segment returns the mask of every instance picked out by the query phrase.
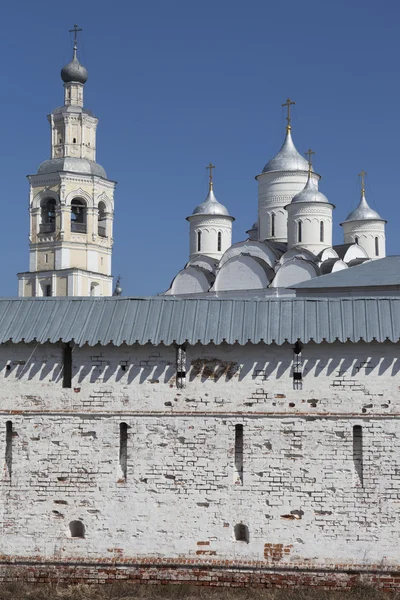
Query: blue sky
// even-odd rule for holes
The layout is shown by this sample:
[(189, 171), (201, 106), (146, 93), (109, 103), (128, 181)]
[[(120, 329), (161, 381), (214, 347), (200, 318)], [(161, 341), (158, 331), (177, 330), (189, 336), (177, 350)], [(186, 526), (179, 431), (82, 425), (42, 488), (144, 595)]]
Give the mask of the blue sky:
[(322, 176), (320, 189), (334, 205), (334, 242), (342, 242), (340, 223), (358, 203), (360, 186), (357, 174), (365, 169), (368, 202), (389, 222), (387, 228), (387, 253), (400, 255), (398, 178), (400, 121), (398, 108), (400, 98), (399, 35), (400, 4), (394, 0), (317, 2), (249, 0), (171, 0), (123, 1), (85, 0), (64, 2), (19, 0), (2, 3), (0, 48), (2, 52), (3, 86), (1, 120), (3, 217), (0, 221), (0, 250), (3, 254), (1, 295), (17, 295), (16, 273), (28, 269), (28, 183), (24, 176), (35, 172), (40, 163), (49, 157), (50, 135), (46, 115), (62, 103), (63, 91), (59, 71), (71, 58), (72, 38), (68, 31), (76, 22), (84, 29), (78, 56), (90, 73), (85, 89), (85, 104), (99, 119), (97, 160), (118, 184), (116, 194), (113, 263), (113, 275), (121, 274), (124, 295), (150, 295), (163, 291), (188, 258), (188, 224), (185, 218), (207, 194), (207, 163), (215, 164), (215, 193), (235, 217), (234, 241), (243, 240), (257, 213), (257, 187), (254, 178), (280, 147), (284, 137), (285, 115), (281, 105), (289, 95), (297, 102), (293, 110), (293, 137), (298, 150), (315, 149), (314, 167)]

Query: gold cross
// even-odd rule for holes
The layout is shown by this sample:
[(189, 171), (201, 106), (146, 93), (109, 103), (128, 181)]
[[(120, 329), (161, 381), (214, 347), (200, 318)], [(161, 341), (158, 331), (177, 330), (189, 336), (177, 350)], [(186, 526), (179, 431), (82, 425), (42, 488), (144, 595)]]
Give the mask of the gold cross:
[(361, 178), (361, 191), (363, 195), (365, 192), (365, 175), (367, 175), (367, 174), (363, 169), (359, 174), (359, 175)]
[(73, 29), (69, 30), (69, 32), (73, 32), (74, 34), (74, 45), (78, 44), (77, 43), (77, 33), (82, 31), (82, 28), (79, 28), (77, 24), (74, 24), (74, 25)]
[(212, 169), (215, 169), (215, 166), (210, 162), (206, 169), (209, 169), (210, 173), (209, 174), (209, 189), (211, 192), (213, 185), (213, 176)]
[(287, 125), (286, 129), (289, 130), (291, 129), (291, 113), (290, 115), (291, 106), (297, 104), (289, 98), (288, 98), (284, 104), (282, 104), (282, 107), (287, 107), (287, 115), (286, 119), (287, 121)]
[(309, 150), (305, 152), (305, 156), (308, 158), (309, 170), (311, 173), (312, 165), (312, 155), (315, 155), (315, 152), (310, 149)]

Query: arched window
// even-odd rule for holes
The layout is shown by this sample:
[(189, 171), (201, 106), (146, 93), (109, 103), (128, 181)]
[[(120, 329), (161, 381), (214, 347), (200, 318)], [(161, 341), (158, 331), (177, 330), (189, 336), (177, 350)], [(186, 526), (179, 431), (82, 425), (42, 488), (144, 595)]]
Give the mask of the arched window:
[(79, 233), (86, 233), (86, 205), (84, 201), (78, 198), (74, 198), (71, 203), (71, 231)]
[(41, 203), (41, 219), (39, 231), (41, 233), (55, 232), (56, 206), (56, 200), (52, 198), (45, 198)]
[(271, 237), (275, 237), (275, 213), (272, 213), (271, 216)]
[(298, 224), (298, 241), (299, 243), (302, 242), (302, 221), (299, 221)]
[(234, 530), (235, 540), (244, 542), (249, 543), (249, 531), (247, 526), (241, 523), (236, 525), (235, 524)]
[(217, 249), (219, 253), (221, 251), (222, 243), (222, 236), (221, 232), (218, 232), (218, 236)]
[(375, 256), (379, 256), (379, 238), (377, 237), (375, 237)]
[(324, 242), (324, 223), (322, 220), (320, 223), (320, 242)]
[(100, 287), (98, 283), (96, 282), (92, 282), (90, 286), (90, 296), (99, 296), (100, 294)]
[(85, 528), (84, 524), (80, 521), (74, 520), (76, 521), (72, 521), (69, 523), (70, 535), (71, 537), (84, 538), (85, 536)]
[(197, 233), (197, 251), (201, 251), (201, 231), (200, 231), (198, 232)]
[(98, 235), (101, 237), (107, 237), (106, 226), (106, 207), (105, 203), (101, 201), (98, 205)]
[(354, 242), (355, 240), (355, 244), (357, 244), (358, 246), (359, 242), (359, 239), (356, 235)]

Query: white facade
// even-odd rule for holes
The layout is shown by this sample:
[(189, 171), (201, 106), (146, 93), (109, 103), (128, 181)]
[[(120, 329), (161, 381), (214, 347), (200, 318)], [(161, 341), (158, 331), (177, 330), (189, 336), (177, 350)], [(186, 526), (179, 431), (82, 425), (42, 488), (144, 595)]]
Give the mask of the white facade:
[(370, 259), (378, 259), (386, 256), (386, 244), (385, 225), (386, 221), (381, 220), (371, 220), (352, 222), (343, 222), (344, 238), (345, 243), (357, 243), (366, 251)]

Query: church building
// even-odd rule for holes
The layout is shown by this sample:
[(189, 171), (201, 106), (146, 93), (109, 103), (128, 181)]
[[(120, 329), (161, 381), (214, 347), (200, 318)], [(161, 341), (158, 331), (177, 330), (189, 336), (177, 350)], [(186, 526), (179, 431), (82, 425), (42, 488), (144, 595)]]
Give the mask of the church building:
[(333, 200), (324, 195), (309, 152), (307, 161), (293, 145), (290, 114), (293, 101), (287, 100), (287, 127), (283, 146), (258, 175), (258, 217), (244, 241), (232, 244), (233, 214), (215, 192), (212, 163), (207, 197), (188, 215), (189, 259), (165, 293), (148, 299), (112, 296), (111, 255), (115, 184), (96, 161), (96, 118), (82, 104), (87, 72), (77, 59), (76, 28), (72, 61), (62, 69), (64, 104), (49, 115), (52, 154), (30, 178), (30, 269), (19, 275), (19, 298), (0, 298), (0, 569), (0, 581), (26, 578), (43, 583), (126, 581), (145, 584), (186, 583), (211, 586), (316, 586), (344, 588), (365, 583), (393, 591), (400, 583), (400, 467), (400, 256), (385, 257), (385, 220), (367, 204), (363, 171), (359, 204), (342, 223), (345, 243), (332, 246)]

